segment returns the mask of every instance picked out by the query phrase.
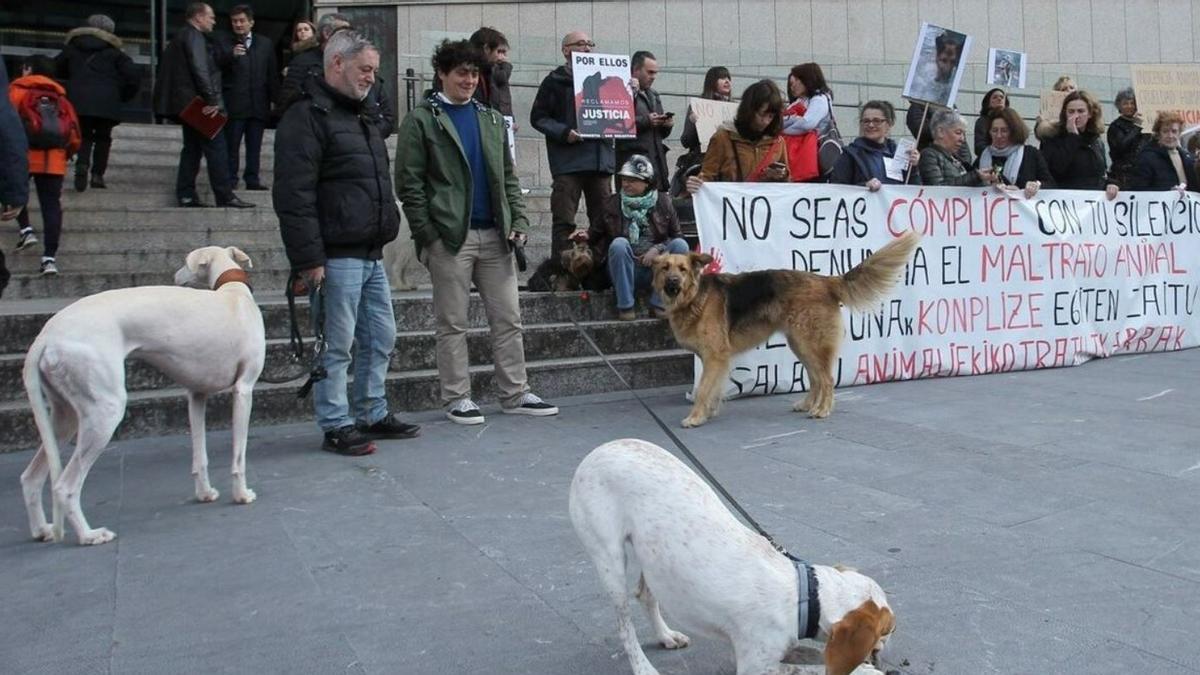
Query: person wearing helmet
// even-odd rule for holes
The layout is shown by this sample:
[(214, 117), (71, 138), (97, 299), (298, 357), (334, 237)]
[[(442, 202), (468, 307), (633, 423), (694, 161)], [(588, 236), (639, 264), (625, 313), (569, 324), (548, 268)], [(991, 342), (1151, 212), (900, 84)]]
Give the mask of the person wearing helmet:
[[(651, 265), (655, 257), (664, 253), (687, 253), (688, 246), (682, 235), (677, 216), (668, 193), (655, 189), (657, 184), (654, 165), (646, 155), (632, 155), (617, 172), (621, 190), (607, 199), (600, 219), (585, 233), (577, 235), (588, 239), (598, 261), (606, 264), (615, 290), (618, 318), (623, 321), (635, 320), (635, 294), (638, 289), (650, 289), (652, 280)], [(666, 317), (661, 300), (652, 292), (649, 301), (653, 315), (658, 318)]]

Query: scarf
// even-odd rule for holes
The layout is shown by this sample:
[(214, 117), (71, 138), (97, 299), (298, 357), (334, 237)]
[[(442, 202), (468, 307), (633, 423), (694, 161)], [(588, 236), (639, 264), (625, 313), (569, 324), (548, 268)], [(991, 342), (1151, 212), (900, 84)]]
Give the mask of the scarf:
[(620, 196), (621, 211), (624, 218), (629, 221), (628, 238), (631, 245), (636, 244), (647, 226), (650, 211), (656, 205), (658, 197), (656, 190), (651, 189), (639, 197), (631, 197), (622, 192)]
[(1006, 184), (1017, 185), (1017, 177), (1023, 158), (1025, 144), (1014, 144), (1002, 149), (990, 145), (982, 152), (978, 166), (982, 169), (993, 168), (993, 158), (1004, 158), (1002, 173)]

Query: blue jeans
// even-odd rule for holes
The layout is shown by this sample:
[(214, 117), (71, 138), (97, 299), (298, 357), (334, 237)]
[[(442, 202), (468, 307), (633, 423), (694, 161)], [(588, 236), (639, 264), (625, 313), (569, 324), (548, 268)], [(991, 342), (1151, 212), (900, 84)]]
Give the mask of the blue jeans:
[(229, 119), (223, 131), (227, 141), (230, 184), (236, 186), (238, 179), (238, 175), (241, 144), (244, 136), (246, 151), (245, 169), (243, 176), (246, 187), (262, 184), (260, 173), (260, 163), (261, 149), (266, 123), (263, 119)]
[[(635, 259), (632, 246), (626, 237), (618, 237), (613, 240), (609, 247), (607, 261), (608, 270), (616, 295), (618, 311), (632, 309), (635, 303), (635, 291), (640, 288), (650, 288), (652, 283), (652, 270)], [(686, 254), (689, 249), (686, 241), (680, 237), (668, 241), (666, 253), (677, 254)], [(650, 295), (650, 305), (658, 309), (663, 307), (661, 299), (656, 292)]]
[[(390, 355), (395, 347), (396, 329), (389, 285), (382, 261), (353, 258), (333, 258), (326, 261), (324, 287), (326, 352), (321, 362), (328, 375), (314, 386), (314, 403), (319, 427), (328, 432), (358, 421), (368, 425), (383, 419), (388, 413), (385, 383)], [(347, 397), (347, 379), (354, 343), (353, 417)], [(313, 320), (318, 316), (319, 296), (314, 293), (310, 297)]]

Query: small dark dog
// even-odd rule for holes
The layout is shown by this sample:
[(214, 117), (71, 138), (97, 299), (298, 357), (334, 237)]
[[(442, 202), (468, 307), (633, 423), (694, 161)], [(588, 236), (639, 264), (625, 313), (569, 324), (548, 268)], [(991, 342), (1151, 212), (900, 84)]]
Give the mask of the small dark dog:
[(574, 239), (571, 247), (563, 250), (557, 258), (552, 255), (541, 263), (527, 282), (528, 290), (533, 291), (563, 291), (584, 289), (589, 290), (603, 290), (606, 278), (603, 268), (595, 265), (595, 257), (586, 240)]

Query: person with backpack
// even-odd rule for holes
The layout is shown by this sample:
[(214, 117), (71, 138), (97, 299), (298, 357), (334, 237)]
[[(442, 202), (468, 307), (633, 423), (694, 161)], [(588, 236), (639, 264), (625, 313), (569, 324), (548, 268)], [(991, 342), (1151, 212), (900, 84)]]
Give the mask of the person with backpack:
[(104, 179), (112, 142), (112, 130), (120, 121), (122, 105), (133, 98), (139, 89), (141, 76), (139, 68), (122, 49), (123, 41), (115, 35), (115, 22), (103, 13), (87, 17), (87, 26), (73, 29), (67, 35), (64, 49), (54, 58), (58, 79), (65, 81), (67, 94), (78, 113), (82, 136), (82, 147), (75, 164), (74, 189), (81, 193), (89, 186), (89, 169), (91, 176), (91, 187), (99, 189), (107, 188)]
[[(62, 86), (53, 80), (54, 62), (50, 57), (38, 54), (26, 57), (22, 67), (22, 76), (12, 82), (9, 88), (9, 99), (18, 112), (24, 126), (29, 147), (28, 154), (29, 174), (33, 179), (42, 213), (44, 240), (41, 270), (42, 275), (54, 275), (58, 273), (55, 259), (62, 227), (61, 194), (68, 161), (81, 147), (81, 134), (78, 117)], [(17, 217), (20, 235), (16, 250), (21, 251), (37, 243), (26, 207)]]

